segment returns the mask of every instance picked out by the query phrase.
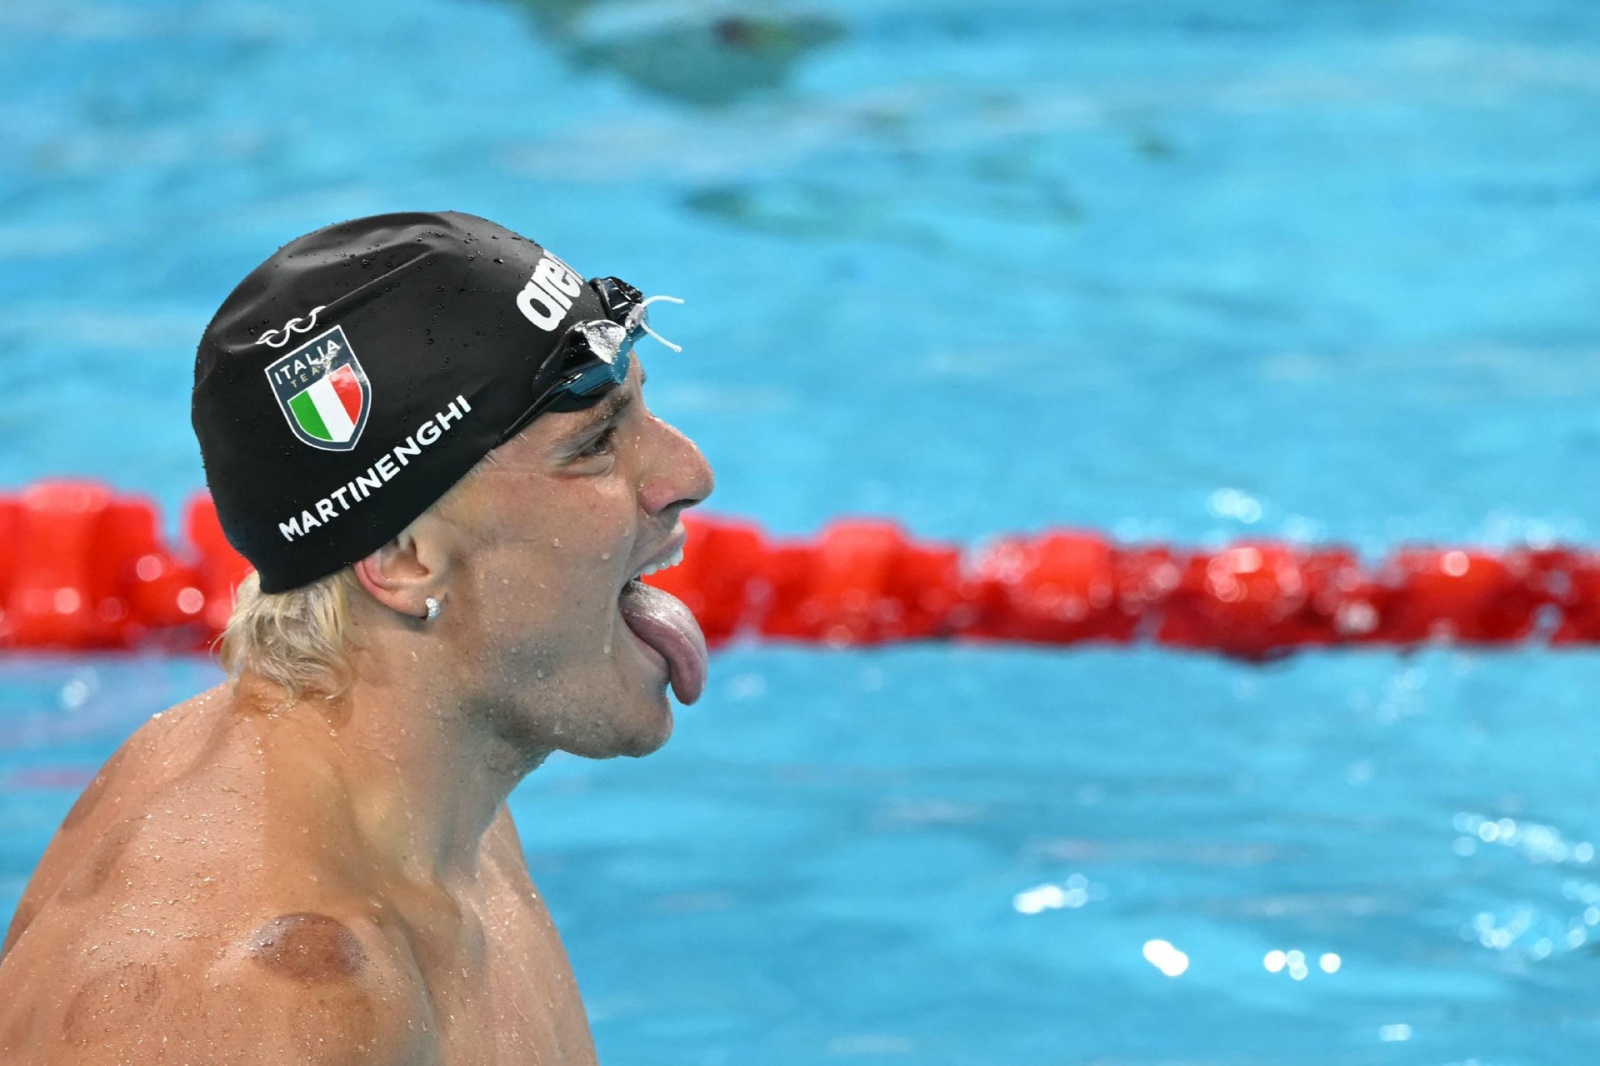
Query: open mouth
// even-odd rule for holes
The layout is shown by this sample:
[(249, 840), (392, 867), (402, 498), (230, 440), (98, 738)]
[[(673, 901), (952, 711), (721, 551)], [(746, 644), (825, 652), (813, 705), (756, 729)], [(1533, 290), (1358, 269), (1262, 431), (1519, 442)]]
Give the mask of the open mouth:
[(681, 543), (664, 558), (659, 561), (647, 564), (635, 575), (634, 580), (668, 569), (679, 564), (684, 559), (684, 547)]
[(703, 633), (696, 619), (683, 602), (666, 592), (645, 584), (641, 578), (676, 565), (684, 557), (681, 539), (676, 547), (643, 566), (638, 574), (624, 585), (618, 600), (622, 616), (628, 627), (641, 642), (659, 654), (666, 663), (673, 692), (683, 705), (693, 704), (703, 692), (708, 670), (708, 651)]

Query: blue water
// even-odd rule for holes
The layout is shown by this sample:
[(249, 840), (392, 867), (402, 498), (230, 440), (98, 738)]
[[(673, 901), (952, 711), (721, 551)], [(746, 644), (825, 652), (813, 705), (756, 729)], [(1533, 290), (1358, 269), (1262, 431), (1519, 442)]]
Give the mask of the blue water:
[[(697, 438), (719, 472), (715, 509), (802, 534), (841, 514), (894, 515), (918, 535), (964, 541), (1067, 523), (1195, 544), (1254, 534), (1351, 543), (1372, 556), (1399, 542), (1600, 541), (1600, 494), (1589, 491), (1600, 430), (1600, 8), (1574, 0), (1503, 4), (871, 1), (750, 4), (558, 0), (354, 0), (343, 5), (10, 0), (0, 23), (0, 485), (77, 472), (177, 503), (201, 481), (186, 405), (194, 339), (229, 287), (281, 241), (341, 217), (422, 206), (480, 212), (539, 238), (579, 268), (689, 298), (658, 323), (687, 353), (652, 357), (651, 405)], [(565, 934), (606, 1064), (886, 1061), (935, 1064), (1574, 1064), (1600, 1057), (1596, 776), (1600, 660), (1588, 653), (1317, 654), (1264, 669), (1166, 652), (917, 647), (861, 652), (742, 646), (717, 657), (710, 690), (662, 752), (638, 762), (552, 761), (513, 796), (532, 866)], [(77, 787), (142, 718), (215, 679), (202, 660), (13, 658), (0, 663), (0, 914), (6, 914)], [(1142, 954), (1158, 938), (1188, 957), (1170, 978)], [(1266, 968), (1272, 951), (1305, 953), (1304, 967)]]

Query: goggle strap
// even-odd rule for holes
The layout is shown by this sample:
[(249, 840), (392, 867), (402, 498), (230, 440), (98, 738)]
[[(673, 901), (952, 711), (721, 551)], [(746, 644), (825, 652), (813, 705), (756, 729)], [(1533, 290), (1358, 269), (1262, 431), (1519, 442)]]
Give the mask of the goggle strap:
[(683, 299), (668, 295), (655, 295), (646, 298), (628, 314), (628, 326), (641, 328), (658, 342), (677, 353), (682, 353), (682, 347), (666, 339), (650, 327), (646, 319), (645, 309), (653, 302), (665, 301), (680, 305), (684, 303)]

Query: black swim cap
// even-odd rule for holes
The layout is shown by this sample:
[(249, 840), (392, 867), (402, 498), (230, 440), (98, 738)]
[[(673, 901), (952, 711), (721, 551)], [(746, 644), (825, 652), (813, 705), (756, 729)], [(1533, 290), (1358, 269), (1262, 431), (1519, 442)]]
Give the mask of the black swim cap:
[(571, 323), (607, 318), (607, 309), (593, 287), (536, 243), (479, 217), (449, 212), (392, 214), (359, 219), (321, 229), (287, 244), (239, 283), (205, 331), (198, 348), (192, 415), (212, 496), (228, 541), (258, 569), (262, 591), (280, 592), (314, 581), (366, 556), (397, 535), (502, 440), (550, 373), (551, 358)]

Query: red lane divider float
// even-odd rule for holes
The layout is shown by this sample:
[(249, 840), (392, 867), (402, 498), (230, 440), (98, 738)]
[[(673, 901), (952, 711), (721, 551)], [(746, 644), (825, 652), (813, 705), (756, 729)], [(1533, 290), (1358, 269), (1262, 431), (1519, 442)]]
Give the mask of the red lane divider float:
[(177, 648), (203, 647), (229, 618), (233, 591), (250, 566), (227, 545), (208, 496), (197, 496), (185, 510), (186, 546), (176, 550), (163, 542), (160, 517), (153, 500), (125, 495), (93, 482), (63, 481), (37, 484), (16, 497), (0, 497), (0, 646), (34, 648), (123, 648), (152, 644)]
[[(1487, 550), (1449, 547), (1405, 547), (1374, 567), (1347, 550), (1251, 539), (1214, 551), (1117, 543), (1093, 532), (1064, 530), (1004, 538), (972, 554), (954, 545), (913, 541), (899, 526), (883, 520), (841, 520), (807, 540), (772, 539), (752, 523), (690, 514), (685, 561), (647, 580), (686, 601), (714, 647), (742, 636), (849, 646), (931, 638), (1039, 643), (1130, 643), (1139, 640), (1254, 659), (1276, 656), (1301, 646), (1414, 645), (1438, 641), (1491, 646), (1535, 639), (1559, 645), (1600, 642), (1600, 552), (1574, 548)], [(181, 650), (205, 647), (227, 621), (234, 589), (250, 567), (226, 542), (208, 496), (198, 495), (185, 507), (183, 545), (165, 544), (155, 502), (88, 481), (51, 481), (0, 499), (0, 647), (78, 649), (153, 647)]]
[(1492, 645), (1537, 640), (1557, 645), (1600, 642), (1600, 552), (1569, 548), (1515, 549), (1499, 553), (1476, 549), (1408, 547), (1372, 568), (1347, 549), (1253, 540), (1210, 551), (1118, 543), (1090, 531), (1059, 531), (1005, 538), (972, 555), (953, 545), (915, 542), (896, 524), (879, 520), (839, 520), (812, 540), (768, 540), (754, 524), (690, 515), (685, 562), (648, 580), (683, 599), (700, 619), (713, 646), (742, 635), (850, 646), (913, 639), (955, 639), (1053, 644), (1153, 642), (1253, 659), (1269, 658), (1302, 646), (1463, 644)]

